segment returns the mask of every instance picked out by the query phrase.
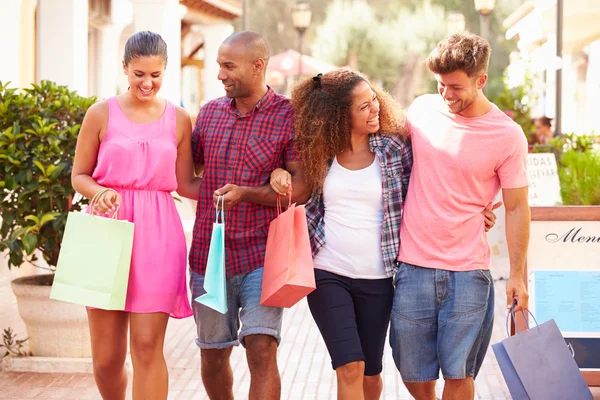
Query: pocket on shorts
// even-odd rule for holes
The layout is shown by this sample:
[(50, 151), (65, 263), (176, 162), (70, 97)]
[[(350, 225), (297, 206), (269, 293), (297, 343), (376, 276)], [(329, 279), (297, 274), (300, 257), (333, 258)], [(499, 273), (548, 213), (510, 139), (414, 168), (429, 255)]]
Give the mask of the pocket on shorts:
[(393, 282), (393, 286), (396, 287), (400, 280), (406, 278), (411, 268), (414, 269), (414, 266), (407, 264), (403, 262), (397, 262), (397, 267), (396, 272), (394, 276)]
[(490, 270), (485, 270), (479, 269), (481, 270), (477, 270), (482, 279), (488, 284), (492, 284), (493, 281)]

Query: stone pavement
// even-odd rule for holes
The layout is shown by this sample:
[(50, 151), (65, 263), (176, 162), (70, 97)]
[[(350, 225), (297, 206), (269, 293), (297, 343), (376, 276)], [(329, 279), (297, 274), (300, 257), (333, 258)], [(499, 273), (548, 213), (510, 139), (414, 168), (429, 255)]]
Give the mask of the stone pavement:
[[(336, 399), (335, 375), (331, 367), (327, 351), (309, 312), (306, 300), (284, 313), (283, 338), (278, 357), (282, 381), (282, 399), (299, 400)], [(20, 400), (27, 399), (60, 399), (89, 400), (100, 399), (92, 376), (84, 374), (45, 374), (0, 372), (0, 399)], [(199, 351), (193, 342), (195, 327), (193, 318), (182, 320), (171, 320), (168, 327), (165, 352), (170, 374), (169, 399), (177, 400), (196, 399), (207, 399), (199, 374)], [(490, 348), (479, 378), (476, 382), (477, 399), (504, 400), (510, 398), (493, 354)], [(0, 329), (11, 326), (21, 338), (26, 336), (25, 326), (18, 316), (15, 299), (10, 286), (10, 275), (6, 272), (6, 267), (0, 264)], [(388, 345), (385, 350), (383, 375), (384, 383), (383, 399), (412, 399), (404, 387), (391, 357), (391, 350)], [(250, 380), (244, 352), (240, 347), (233, 350), (232, 361), (235, 379), (234, 390), (236, 399), (247, 399)], [(504, 301), (505, 281), (496, 281), (496, 317), (493, 344), (505, 336), (504, 320), (505, 316)], [(439, 391), (443, 384), (441, 380), (438, 386)]]

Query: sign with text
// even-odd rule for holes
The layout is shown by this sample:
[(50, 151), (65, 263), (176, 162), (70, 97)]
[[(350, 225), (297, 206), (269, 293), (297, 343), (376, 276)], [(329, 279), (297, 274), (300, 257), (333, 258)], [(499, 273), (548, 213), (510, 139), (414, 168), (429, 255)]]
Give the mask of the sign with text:
[(555, 155), (552, 153), (527, 154), (527, 170), (529, 190), (529, 202), (530, 206), (554, 206), (562, 204), (562, 200), (560, 190), (560, 185)]
[(531, 224), (531, 230), (527, 264), (531, 310), (540, 324), (551, 319), (555, 320), (563, 335), (574, 351), (576, 361), (582, 369), (600, 371), (600, 221), (540, 221), (534, 220)]

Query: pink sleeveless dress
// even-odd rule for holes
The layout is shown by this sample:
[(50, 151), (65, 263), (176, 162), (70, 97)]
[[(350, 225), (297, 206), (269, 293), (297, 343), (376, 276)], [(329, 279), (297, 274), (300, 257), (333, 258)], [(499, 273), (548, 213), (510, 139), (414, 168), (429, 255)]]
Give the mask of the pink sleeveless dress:
[(164, 113), (159, 119), (147, 124), (134, 123), (124, 115), (115, 97), (108, 99), (109, 115), (107, 130), (99, 148), (97, 164), (92, 176), (102, 186), (116, 190), (123, 198), (117, 218), (134, 222), (134, 236), (132, 257), (125, 311), (136, 313), (165, 312), (176, 318), (184, 318), (192, 315), (186, 287), (186, 243), (181, 221), (171, 194), (177, 187), (175, 168), (177, 155), (176, 122), (176, 107), (167, 100)]

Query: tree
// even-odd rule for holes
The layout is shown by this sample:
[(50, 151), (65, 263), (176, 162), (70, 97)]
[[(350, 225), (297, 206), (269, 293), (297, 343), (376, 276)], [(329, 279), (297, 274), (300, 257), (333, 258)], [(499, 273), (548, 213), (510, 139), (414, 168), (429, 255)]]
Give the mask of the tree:
[(363, 0), (352, 1), (334, 0), (329, 5), (326, 18), (316, 31), (317, 38), (312, 47), (313, 55), (337, 65), (345, 65), (363, 72), (373, 80), (378, 81), (395, 96), (402, 106), (406, 107), (420, 90), (423, 76), (423, 61), (427, 53), (445, 34), (445, 28), (438, 22), (445, 19), (442, 7), (432, 5), (427, 1), (415, 9), (402, 8), (386, 16), (381, 15), (367, 2)]
[[(271, 54), (277, 54), (291, 48), (298, 50), (299, 43), (298, 34), (293, 25), (292, 16), (292, 12), (297, 0), (245, 0), (249, 2), (249, 29), (258, 33), (265, 38), (270, 48)], [(307, 30), (305, 40), (307, 44), (311, 43), (314, 39), (314, 28), (319, 25), (324, 18), (328, 0), (309, 0), (312, 12), (312, 18), (311, 27)], [(236, 31), (242, 30), (242, 20), (238, 19), (235, 25)], [(305, 54), (310, 47), (306, 45), (304, 49)]]
[[(382, 84), (405, 106), (418, 94), (435, 90), (435, 83), (422, 62), (438, 41), (447, 35), (447, 14), (456, 11), (462, 13), (466, 21), (466, 29), (475, 33), (479, 32), (479, 17), (472, 0), (308, 0), (313, 13), (311, 26), (306, 33), (304, 51), (333, 64), (355, 68)], [(270, 45), (273, 55), (292, 47), (298, 49), (298, 36), (293, 26), (291, 12), (297, 0), (245, 0), (250, 2), (250, 28), (262, 34)], [(519, 0), (505, 0), (498, 2), (491, 16), (490, 41), (492, 47), (487, 94), (494, 98), (503, 89), (502, 74), (509, 62), (509, 53), (517, 48), (515, 42), (505, 40), (502, 22), (520, 4)]]

